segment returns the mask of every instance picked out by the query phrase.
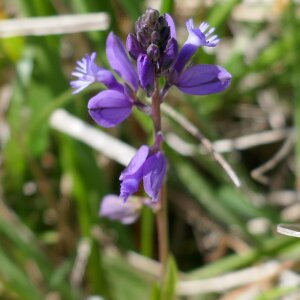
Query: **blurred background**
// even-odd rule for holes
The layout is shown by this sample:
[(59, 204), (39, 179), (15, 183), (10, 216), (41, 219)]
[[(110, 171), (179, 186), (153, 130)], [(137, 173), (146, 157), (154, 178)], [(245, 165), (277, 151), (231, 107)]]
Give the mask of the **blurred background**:
[[(140, 219), (133, 225), (125, 226), (98, 216), (101, 198), (108, 193), (119, 194), (119, 175), (131, 149), (127, 144), (137, 148), (143, 143), (151, 143), (152, 127), (150, 120), (137, 111), (121, 126), (106, 130), (97, 126), (89, 117), (86, 107), (88, 99), (102, 88), (95, 86), (75, 96), (71, 94), (69, 83), (76, 61), (88, 53), (97, 51), (99, 65), (109, 67), (105, 55), (105, 40), (111, 29), (125, 41), (127, 34), (133, 30), (135, 21), (148, 6), (173, 14), (176, 21), (179, 44), (183, 43), (188, 35), (184, 24), (191, 16), (197, 25), (204, 20), (215, 26), (222, 42), (213, 49), (200, 49), (194, 57), (194, 63), (216, 63), (226, 68), (233, 76), (231, 87), (221, 94), (200, 97), (183, 95), (174, 87), (167, 96), (167, 104), (194, 123), (201, 132), (212, 141), (217, 151), (223, 154), (240, 178), (243, 187), (237, 189), (211, 155), (169, 115), (163, 115), (163, 126), (166, 138), (165, 151), (169, 161), (169, 169), (167, 181), (169, 207), (170, 245), (178, 267), (176, 299), (230, 299), (300, 299), (300, 281), (299, 270), (300, 244), (298, 238), (281, 236), (275, 232), (278, 223), (298, 224), (300, 220), (299, 190), (300, 186), (300, 142), (296, 133), (300, 124), (300, 42), (298, 1), (278, 0), (185, 0), (169, 1), (115, 0), (110, 1), (64, 0), (1, 0), (0, 5), (0, 290), (0, 299), (9, 300), (110, 299), (114, 300), (167, 299), (155, 298), (155, 283), (159, 276), (155, 222), (151, 209), (144, 208)], [(99, 145), (86, 132), (94, 128), (106, 142)], [(121, 141), (116, 158), (111, 155), (112, 144), (109, 136)], [(72, 15), (70, 19), (55, 19), (51, 22), (43, 17)], [(42, 17), (35, 23), (30, 19), (15, 23), (24, 18)], [(87, 129), (73, 133), (77, 125)]]

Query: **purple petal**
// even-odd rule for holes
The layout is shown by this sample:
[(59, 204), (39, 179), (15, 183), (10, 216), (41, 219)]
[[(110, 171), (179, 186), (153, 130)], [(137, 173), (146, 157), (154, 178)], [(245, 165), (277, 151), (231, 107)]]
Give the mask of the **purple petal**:
[(168, 13), (164, 14), (164, 16), (167, 22), (169, 27), (170, 27), (170, 36), (176, 40), (176, 29), (173, 18), (168, 14), (166, 14)]
[(198, 49), (198, 47), (192, 44), (184, 44), (178, 55), (178, 57), (175, 63), (174, 68), (177, 72), (179, 75), (184, 68), (187, 63)]
[(184, 68), (187, 63), (195, 53), (199, 47), (203, 46), (212, 47), (216, 46), (220, 40), (217, 35), (212, 35), (216, 29), (210, 26), (208, 23), (204, 22), (200, 24), (199, 28), (194, 28), (194, 24), (192, 19), (189, 19), (186, 23), (186, 25), (189, 35), (180, 52), (177, 60), (174, 67), (179, 74)]
[(107, 88), (117, 90), (122, 92), (123, 91), (123, 87), (115, 78), (113, 74), (109, 71), (105, 69), (102, 70), (97, 72), (99, 73), (96, 74), (96, 80), (103, 83)]
[(162, 59), (161, 67), (163, 70), (168, 68), (173, 64), (177, 57), (178, 53), (178, 44), (176, 40), (177, 39), (171, 38), (168, 42), (164, 51)]
[(126, 47), (128, 51), (132, 58), (133, 58), (136, 60), (140, 54), (144, 53), (144, 52), (141, 47), (135, 35), (131, 33), (129, 34), (128, 34), (126, 42)]
[(226, 89), (229, 85), (231, 81), (231, 75), (225, 69), (221, 67), (216, 65), (211, 65), (203, 64), (201, 65), (197, 65), (190, 68), (183, 72), (175, 84), (182, 92), (193, 95), (206, 95), (220, 92)]
[(90, 55), (86, 55), (85, 57), (78, 61), (77, 60), (77, 65), (74, 72), (71, 72), (73, 76), (77, 77), (77, 80), (71, 81), (70, 84), (73, 89), (75, 89), (72, 94), (76, 94), (78, 93), (87, 87), (91, 84), (96, 81), (100, 82), (106, 85), (108, 88), (122, 91), (123, 87), (117, 82), (115, 78), (111, 72), (105, 69), (100, 67), (94, 62), (96, 58), (96, 54), (95, 52)]
[(141, 55), (138, 57), (137, 64), (137, 69), (141, 86), (142, 86), (142, 88), (146, 90), (148, 96), (152, 93), (154, 86), (155, 73), (154, 66), (151, 60), (149, 59), (147, 55)]
[(106, 52), (109, 62), (111, 66), (118, 75), (128, 83), (130, 84), (135, 91), (138, 89), (138, 78), (135, 70), (133, 65), (126, 54), (125, 49), (120, 39), (115, 35), (111, 32), (108, 36), (106, 44)]
[(121, 174), (119, 179), (122, 180), (123, 180), (125, 176), (132, 175), (136, 173), (139, 169), (141, 169), (148, 156), (150, 150), (148, 146), (144, 145), (142, 145), (138, 150), (128, 165), (128, 166)]
[(136, 174), (129, 176), (128, 176), (121, 182), (120, 193), (120, 197), (124, 202), (127, 201), (128, 197), (129, 197), (138, 191), (139, 185), (142, 179), (142, 172), (141, 170), (136, 173)]
[(135, 201), (128, 201), (124, 203), (121, 198), (116, 195), (107, 195), (102, 199), (100, 209), (99, 215), (103, 217), (110, 218), (108, 219), (119, 221), (123, 224), (129, 224), (133, 223), (138, 219), (142, 205), (139, 202)]
[(143, 167), (146, 160), (148, 156), (150, 150), (148, 146), (144, 145), (142, 145), (137, 152), (130, 162), (128, 166), (121, 174), (119, 179), (123, 182), (121, 184), (120, 197), (121, 197), (126, 201), (128, 197), (137, 191), (139, 187), (140, 181), (142, 180), (143, 172)]
[(194, 24), (192, 19), (189, 19), (186, 24), (187, 29), (189, 33), (188, 39), (186, 40), (185, 44), (192, 44), (198, 47), (202, 46), (215, 47), (221, 39), (218, 39), (217, 35), (211, 35), (214, 33), (215, 29), (214, 27), (210, 27), (209, 23), (203, 22), (200, 24), (199, 28), (194, 28)]
[(220, 41), (220, 40), (217, 35), (213, 35), (215, 30), (215, 28), (210, 26), (207, 22), (202, 22), (199, 27), (199, 29), (205, 36), (206, 42), (204, 46), (213, 47), (215, 47)]
[(96, 54), (94, 51), (91, 55), (87, 55), (80, 60), (79, 59), (76, 63), (77, 65), (73, 73), (71, 74), (75, 77), (77, 77), (77, 80), (71, 81), (70, 85), (74, 89), (73, 94), (77, 94), (78, 93), (87, 87), (91, 84), (96, 81), (96, 78), (95, 74), (104, 69), (95, 64)]
[(104, 127), (111, 127), (115, 126), (120, 123), (124, 120), (130, 115), (133, 105), (129, 98), (124, 94), (114, 90), (106, 90), (99, 93), (88, 101), (88, 107), (89, 113), (96, 123)]
[(157, 152), (151, 156), (147, 159), (144, 165), (143, 172), (143, 179), (144, 189), (147, 194), (151, 197), (153, 201), (158, 201), (158, 197), (160, 189), (161, 189), (166, 172), (167, 167), (167, 163), (165, 157), (162, 152)]

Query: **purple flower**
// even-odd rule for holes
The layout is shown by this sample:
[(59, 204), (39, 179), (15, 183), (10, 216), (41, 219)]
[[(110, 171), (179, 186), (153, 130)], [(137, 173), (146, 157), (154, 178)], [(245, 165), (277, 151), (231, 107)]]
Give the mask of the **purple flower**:
[(120, 39), (112, 33), (110, 33), (107, 39), (106, 48), (107, 57), (111, 66), (124, 82), (123, 84), (118, 82), (110, 71), (100, 67), (95, 62), (96, 54), (87, 55), (81, 60), (77, 62), (77, 66), (72, 75), (78, 78), (78, 79), (71, 82), (71, 86), (75, 89), (74, 93), (77, 93), (81, 91), (92, 83), (97, 81), (106, 85), (108, 89), (99, 93), (90, 99), (88, 103), (88, 111), (95, 122), (104, 127), (112, 127), (117, 125), (127, 118), (130, 114), (135, 103), (135, 94), (138, 88), (138, 77), (134, 67), (128, 57)]
[(229, 85), (231, 81), (231, 75), (222, 67), (215, 65), (204, 64), (200, 64), (189, 68), (180, 75), (174, 84), (184, 93), (194, 95), (207, 95), (220, 92), (226, 89)]
[(220, 40), (217, 35), (213, 35), (215, 28), (210, 26), (207, 22), (202, 22), (199, 27), (200, 28), (196, 28), (195, 29), (194, 24), (192, 19), (189, 19), (186, 24), (187, 29), (189, 33), (188, 40), (184, 43), (187, 44), (192, 44), (199, 47), (202, 46), (214, 47), (218, 44)]
[(88, 103), (88, 109), (89, 113), (96, 123), (106, 128), (115, 126), (125, 120), (130, 114), (132, 110), (133, 103), (129, 97), (124, 93), (114, 90), (106, 90), (99, 93), (90, 99)]
[(74, 89), (73, 94), (77, 94), (84, 89), (94, 82), (99, 82), (104, 84), (110, 88), (119, 90), (122, 89), (121, 85), (117, 82), (115, 78), (111, 72), (105, 69), (100, 67), (94, 62), (96, 58), (96, 54), (95, 52), (90, 55), (87, 55), (83, 58), (81, 60), (77, 61), (77, 65), (74, 72), (71, 74), (79, 79), (70, 82), (71, 87)]
[(100, 216), (108, 218), (112, 220), (118, 221), (124, 224), (131, 224), (135, 222), (138, 218), (140, 214), (140, 211), (142, 207), (142, 202), (136, 201), (138, 199), (134, 199), (130, 198), (125, 204), (119, 196), (115, 195), (107, 195), (102, 199), (99, 214)]
[(133, 59), (137, 60), (138, 56), (141, 54), (145, 54), (145, 53), (141, 47), (139, 43), (135, 34), (131, 33), (129, 33), (127, 37), (126, 43), (126, 47), (130, 55)]
[(195, 27), (192, 19), (188, 20), (186, 24), (188, 32), (188, 37), (179, 53), (176, 37), (176, 30), (174, 22), (171, 16), (167, 14), (160, 16), (158, 10), (148, 9), (137, 21), (135, 25), (135, 32), (128, 35), (126, 45), (129, 54), (136, 62), (136, 69), (129, 58), (120, 38), (111, 32), (108, 36), (106, 43), (106, 53), (110, 65), (123, 83), (118, 82), (112, 72), (98, 66), (95, 62), (96, 54), (87, 55), (77, 63), (77, 67), (72, 75), (78, 78), (70, 83), (76, 94), (94, 82), (101, 82), (109, 89), (99, 93), (89, 100), (88, 109), (91, 116), (98, 124), (104, 127), (113, 127), (125, 120), (131, 113), (133, 105), (144, 111), (148, 111), (136, 95), (139, 87), (145, 90), (147, 96), (151, 96), (155, 87), (155, 77), (165, 77), (167, 84), (160, 95), (164, 95), (173, 84), (184, 93), (195, 95), (206, 95), (223, 91), (228, 87), (231, 81), (231, 75), (222, 67), (215, 65), (198, 65), (186, 68), (187, 64), (198, 48), (203, 46), (214, 47), (220, 42), (218, 36), (214, 34), (215, 29), (205, 22), (201, 23), (199, 27)]
[(106, 54), (109, 62), (114, 71), (128, 84), (131, 86), (132, 90), (136, 92), (138, 88), (138, 77), (134, 66), (128, 57), (125, 49), (123, 45), (121, 40), (115, 34), (111, 32), (108, 36), (106, 43)]
[(138, 191), (139, 185), (142, 180), (143, 180), (144, 189), (148, 196), (152, 198), (152, 201), (158, 201), (158, 197), (166, 172), (167, 165), (165, 157), (163, 153), (159, 151), (153, 153), (149, 147), (143, 144), (139, 149), (135, 155), (132, 159), (128, 166), (121, 174), (120, 178), (121, 184), (121, 188), (120, 197), (124, 199), (124, 202), (131, 195)]
[(220, 40), (217, 35), (212, 35), (216, 29), (214, 27), (210, 27), (209, 23), (203, 22), (200, 24), (199, 28), (194, 28), (194, 24), (192, 19), (190, 19), (186, 22), (186, 26), (189, 34), (188, 37), (179, 53), (177, 60), (174, 67), (179, 74), (183, 69), (187, 63), (195, 53), (199, 47), (207, 46), (208, 47), (215, 47)]
[(164, 74), (177, 57), (178, 51), (178, 44), (176, 38), (176, 32), (174, 23), (170, 15), (165, 14), (160, 16), (158, 11), (150, 8), (135, 22), (135, 33), (130, 33), (127, 38), (126, 45), (128, 51), (133, 59), (137, 60), (137, 70), (141, 87), (146, 91), (148, 96), (151, 96), (153, 90), (155, 77)]
[(150, 96), (154, 89), (155, 70), (154, 66), (151, 61), (147, 55), (139, 55), (138, 59), (137, 60), (137, 69), (139, 74), (140, 82), (141, 86), (146, 90), (148, 96), (149, 95)]
[[(217, 45), (220, 40), (217, 35), (214, 35), (215, 28), (211, 27), (208, 23), (204, 22), (197, 28), (194, 27), (193, 19), (188, 20), (186, 24), (189, 35), (178, 55), (176, 47), (177, 43), (172, 45), (172, 39), (176, 37), (176, 30), (171, 16), (165, 15), (167, 21), (170, 28), (171, 39), (168, 41), (168, 45), (165, 50), (165, 54), (164, 58), (169, 68), (168, 72), (165, 73), (167, 81), (163, 94), (173, 85), (180, 89), (184, 93), (194, 95), (207, 95), (220, 92), (226, 89), (231, 84), (231, 74), (222, 67), (215, 65), (202, 64), (190, 67), (185, 70), (185, 67), (199, 47), (207, 46), (208, 47), (213, 47)], [(168, 53), (170, 54), (168, 58)]]

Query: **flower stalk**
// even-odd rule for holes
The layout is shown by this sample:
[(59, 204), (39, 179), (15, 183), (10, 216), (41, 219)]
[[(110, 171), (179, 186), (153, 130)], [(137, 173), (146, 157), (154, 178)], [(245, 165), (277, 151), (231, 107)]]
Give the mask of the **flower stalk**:
[(161, 133), (161, 120), (160, 103), (161, 105), (160, 97), (159, 80), (160, 79), (156, 78), (155, 83), (155, 87), (154, 92), (152, 96), (152, 117), (154, 129), (154, 131), (155, 137), (154, 135), (155, 141)]
[[(159, 259), (161, 263), (162, 267), (161, 272), (161, 280), (163, 280), (166, 268), (167, 261), (169, 256), (169, 235), (168, 228), (167, 205), (166, 188), (166, 184), (164, 183), (159, 193), (158, 203), (159, 203), (156, 213), (156, 218), (158, 241), (158, 247)], [(161, 128), (161, 113), (160, 108), (161, 100), (160, 95), (159, 80), (160, 79), (156, 78), (155, 83), (155, 87), (154, 92), (152, 96), (152, 117), (154, 129), (154, 137), (155, 141), (153, 147), (157, 147), (160, 151), (162, 139), (163, 140)]]
[[(96, 123), (103, 127), (109, 128), (120, 124), (128, 117), (134, 109), (139, 109), (152, 119), (154, 130), (154, 141), (152, 145), (142, 145), (131, 160), (128, 166), (120, 175), (120, 196), (103, 197), (100, 215), (128, 224), (134, 222), (139, 216), (142, 205), (149, 205), (156, 213), (159, 258), (162, 264), (162, 280), (163, 280), (169, 253), (167, 203), (165, 179), (167, 167), (167, 160), (162, 150), (163, 135), (161, 125), (161, 105), (169, 89), (173, 87), (186, 94), (195, 95), (207, 95), (224, 91), (231, 83), (231, 74), (221, 66), (208, 64), (190, 65), (190, 61), (198, 49), (202, 47), (214, 47), (221, 41), (214, 33), (215, 29), (205, 22), (196, 27), (191, 19), (186, 22), (188, 37), (180, 50), (177, 40), (175, 23), (172, 17), (167, 14), (160, 15), (157, 10), (148, 8), (142, 16), (135, 22), (135, 31), (127, 36), (126, 49), (120, 38), (112, 32), (108, 35), (106, 43), (106, 53), (112, 71), (102, 68), (96, 64), (96, 52), (86, 56), (77, 62), (77, 66), (72, 74), (76, 79), (70, 82), (75, 94), (80, 92), (91, 84), (98, 83), (105, 85), (107, 89), (93, 96), (89, 101), (87, 107), (90, 115)], [(134, 195), (139, 189), (141, 181), (148, 198), (137, 202), (133, 201)], [(196, 133), (196, 137), (210, 148), (203, 136), (190, 124), (182, 121), (182, 127)], [(139, 90), (143, 90), (145, 95), (151, 99), (151, 105), (146, 104), (140, 96)], [(220, 157), (210, 149), (218, 161), (222, 161)], [(165, 82), (164, 86), (160, 87), (160, 78)]]
[(164, 278), (165, 273), (168, 259), (170, 251), (169, 248), (169, 243), (168, 220), (168, 216), (167, 211), (168, 209), (166, 193), (167, 194), (166, 184), (162, 184), (164, 185), (160, 191), (159, 200), (159, 206), (156, 212), (157, 236), (158, 234), (158, 245), (159, 259), (161, 263), (161, 280), (165, 279)]

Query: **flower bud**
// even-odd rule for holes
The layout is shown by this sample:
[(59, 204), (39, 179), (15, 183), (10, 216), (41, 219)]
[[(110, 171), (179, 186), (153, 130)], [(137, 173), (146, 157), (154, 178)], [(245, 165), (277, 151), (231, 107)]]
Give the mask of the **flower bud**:
[(138, 218), (140, 214), (140, 211), (142, 207), (142, 202), (132, 197), (125, 204), (119, 196), (115, 195), (106, 195), (102, 200), (99, 213), (100, 216), (108, 218), (112, 220), (118, 221), (124, 224), (130, 224), (135, 222)]
[(147, 49), (147, 55), (151, 60), (156, 61), (159, 59), (160, 55), (160, 51), (158, 46), (154, 44), (150, 44), (150, 45)]
[(131, 57), (136, 60), (141, 53), (143, 53), (143, 50), (140, 45), (135, 35), (131, 33), (129, 34), (128, 34), (126, 42), (126, 47)]
[(147, 146), (143, 144), (132, 159), (127, 168), (122, 172), (120, 177), (121, 185), (121, 192), (120, 197), (126, 201), (132, 194), (136, 192), (138, 188), (138, 184), (143, 180), (144, 189), (150, 198), (151, 197), (152, 201), (157, 202), (160, 189), (161, 189), (166, 172), (167, 167), (167, 163), (166, 159), (164, 155), (160, 150), (153, 153), (151, 149)]
[(137, 39), (140, 44), (142, 49), (146, 51), (150, 44), (154, 44), (158, 46), (161, 50), (166, 45), (168, 40), (170, 37), (170, 29), (166, 20), (164, 16), (159, 16), (159, 11), (149, 8), (138, 20), (135, 25), (135, 28)]

